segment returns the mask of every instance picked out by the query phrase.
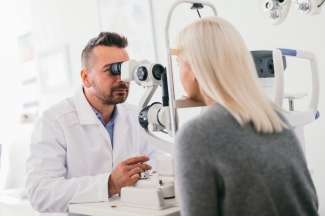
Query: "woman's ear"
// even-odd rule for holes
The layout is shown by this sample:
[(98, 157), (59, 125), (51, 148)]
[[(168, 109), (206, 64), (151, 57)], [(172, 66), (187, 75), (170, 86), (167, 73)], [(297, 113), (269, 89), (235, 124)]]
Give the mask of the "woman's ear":
[(197, 78), (196, 80), (195, 74), (192, 78), (193, 81), (197, 83)]
[(190, 73), (191, 75), (191, 80), (197, 83), (197, 80), (195, 75), (193, 71), (192, 72), (192, 68), (190, 72), (192, 73)]

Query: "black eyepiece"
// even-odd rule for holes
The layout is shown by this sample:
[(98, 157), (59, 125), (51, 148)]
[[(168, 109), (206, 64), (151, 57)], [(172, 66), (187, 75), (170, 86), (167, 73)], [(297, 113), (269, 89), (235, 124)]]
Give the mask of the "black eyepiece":
[(121, 66), (123, 62), (119, 62), (111, 64), (110, 69), (111, 74), (114, 75), (120, 75), (121, 73)]
[(157, 80), (161, 80), (161, 74), (164, 73), (164, 68), (163, 66), (159, 64), (155, 64), (152, 69), (152, 73), (153, 77)]

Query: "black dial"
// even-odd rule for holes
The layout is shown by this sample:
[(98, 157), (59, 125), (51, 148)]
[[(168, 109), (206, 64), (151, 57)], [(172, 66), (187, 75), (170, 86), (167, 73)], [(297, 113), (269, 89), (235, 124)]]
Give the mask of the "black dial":
[(274, 74), (274, 66), (273, 61), (271, 58), (267, 63), (267, 67), (270, 74)]
[(139, 67), (136, 74), (138, 78), (140, 81), (144, 81), (146, 80), (148, 76), (148, 72), (146, 68), (147, 67), (142, 66), (140, 67)]

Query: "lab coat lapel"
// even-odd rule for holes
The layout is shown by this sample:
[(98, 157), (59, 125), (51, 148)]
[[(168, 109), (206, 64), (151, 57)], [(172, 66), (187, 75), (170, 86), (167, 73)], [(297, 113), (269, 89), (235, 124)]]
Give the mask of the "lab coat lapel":
[(120, 153), (121, 149), (125, 149), (129, 144), (127, 142), (126, 136), (128, 131), (129, 126), (125, 123), (125, 120), (128, 114), (128, 108), (127, 108), (124, 106), (119, 104), (117, 105), (116, 106), (118, 114), (118, 115), (114, 123), (114, 135), (113, 140), (114, 145), (113, 148), (113, 157), (114, 161), (116, 160)]
[(91, 106), (87, 100), (84, 94), (83, 90), (83, 86), (80, 86), (76, 92), (74, 97), (75, 101), (75, 104), (79, 119), (80, 123), (80, 124), (84, 125), (95, 124), (99, 124), (100, 122), (97, 117)]
[(80, 124), (83, 125), (93, 125), (95, 124), (98, 128), (99, 132), (107, 142), (109, 144), (107, 144), (111, 151), (112, 153), (112, 147), (109, 135), (105, 128), (100, 121), (89, 103), (86, 98), (83, 91), (83, 87), (81, 85), (77, 91), (76, 90), (75, 97), (75, 102), (76, 108), (79, 118)]

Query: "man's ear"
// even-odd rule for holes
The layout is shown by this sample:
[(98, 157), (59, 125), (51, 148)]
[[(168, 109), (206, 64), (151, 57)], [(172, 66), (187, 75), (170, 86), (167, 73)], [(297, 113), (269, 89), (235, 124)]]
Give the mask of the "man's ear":
[(85, 70), (87, 69), (82, 69), (80, 73), (80, 75), (83, 85), (87, 88), (91, 87), (90, 76), (89, 71)]

